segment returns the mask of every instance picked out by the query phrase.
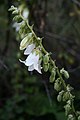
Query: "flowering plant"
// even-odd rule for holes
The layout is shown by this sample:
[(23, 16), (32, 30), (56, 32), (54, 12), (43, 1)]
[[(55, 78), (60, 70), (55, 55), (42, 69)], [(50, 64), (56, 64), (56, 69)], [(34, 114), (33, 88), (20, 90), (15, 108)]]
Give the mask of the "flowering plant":
[(69, 74), (63, 67), (60, 71), (59, 69), (56, 65), (54, 59), (53, 61), (50, 55), (50, 53), (48, 53), (45, 49), (42, 44), (42, 38), (37, 37), (34, 31), (33, 30), (33, 26), (30, 26), (28, 20), (23, 16), (22, 11), (22, 10), (13, 6), (10, 7), (12, 8), (8, 9), (13, 12), (11, 13), (15, 15), (13, 19), (18, 23), (21, 23), (19, 27), (19, 29), (18, 31), (21, 36), (22, 42), (21, 40), (20, 46), (20, 50), (24, 50), (24, 55), (28, 56), (27, 57), (25, 61), (24, 59), (24, 61), (20, 59), (20, 62), (26, 65), (27, 67), (28, 65), (28, 71), (32, 71), (35, 70), (41, 74), (42, 74), (42, 69), (46, 72), (50, 72), (50, 82), (53, 83), (54, 83), (54, 88), (58, 93), (59, 91), (58, 97), (57, 95), (57, 99), (59, 102), (63, 102), (65, 105), (64, 104), (65, 113), (66, 117), (67, 115), (67, 120), (80, 120), (80, 112), (75, 110), (74, 103), (74, 97), (75, 97), (71, 92), (73, 88), (68, 84), (67, 86), (64, 80), (64, 79), (68, 79), (69, 78)]

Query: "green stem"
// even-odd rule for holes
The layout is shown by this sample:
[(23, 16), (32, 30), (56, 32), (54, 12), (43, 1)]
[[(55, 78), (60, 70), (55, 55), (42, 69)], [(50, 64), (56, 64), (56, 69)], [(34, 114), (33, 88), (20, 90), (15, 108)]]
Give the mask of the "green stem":
[[(25, 20), (21, 14), (21, 18), (26, 22), (27, 26), (30, 30), (37, 42), (41, 47), (43, 53), (46, 54), (48, 53), (43, 46), (39, 41), (38, 38), (31, 27), (28, 23), (28, 21), (26, 21), (26, 18)], [(50, 61), (54, 68), (56, 68), (57, 72), (58, 75), (61, 81), (65, 91), (67, 91), (67, 87), (65, 82), (62, 77), (62, 76), (59, 71), (58, 67), (56, 67), (55, 63), (50, 56)], [(73, 100), (72, 101), (72, 111), (76, 118), (76, 112), (74, 107)]]

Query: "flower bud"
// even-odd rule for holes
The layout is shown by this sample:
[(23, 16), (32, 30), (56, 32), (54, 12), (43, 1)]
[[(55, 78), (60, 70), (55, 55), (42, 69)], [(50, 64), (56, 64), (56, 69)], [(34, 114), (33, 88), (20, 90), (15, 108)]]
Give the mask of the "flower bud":
[(58, 93), (61, 95), (65, 94), (64, 93), (64, 90), (63, 89), (62, 91)]
[(43, 63), (46, 64), (48, 64), (49, 60), (49, 54), (46, 54), (43, 59)]
[(68, 83), (67, 87), (67, 91), (71, 92), (69, 91), (73, 90), (73, 87), (71, 87)]
[(60, 93), (59, 91), (59, 95), (57, 97), (58, 102), (61, 102), (62, 101), (63, 93), (64, 95), (64, 91), (63, 89)]
[(80, 111), (77, 111), (77, 115), (80, 116)]
[(67, 104), (71, 105), (71, 100), (69, 100), (68, 99)]
[(70, 99), (70, 93), (69, 92), (65, 92), (63, 95), (63, 101), (66, 101)]
[(68, 118), (67, 120), (75, 120), (74, 116), (71, 114), (70, 115), (69, 113)]
[(47, 72), (49, 68), (49, 63), (45, 64), (43, 64), (43, 68), (45, 72)]
[(67, 104), (63, 107), (65, 108), (65, 112), (66, 116), (70, 113), (71, 109), (71, 106), (68, 104)]
[(53, 83), (55, 80), (56, 72), (54, 68), (53, 67), (50, 78), (50, 82)]
[(25, 38), (21, 41), (20, 46), (20, 50), (23, 50), (24, 49), (28, 46), (31, 41), (30, 41), (32, 37), (32, 33), (28, 33)]
[(69, 74), (66, 70), (65, 71), (63, 67), (60, 71), (61, 75), (62, 73), (67, 80), (69, 78)]
[(22, 22), (22, 19), (20, 15), (16, 15), (13, 19), (15, 21), (19, 23)]
[(80, 120), (80, 116), (78, 116), (78, 120)]
[(54, 88), (56, 91), (60, 91), (61, 89), (61, 82), (59, 78), (55, 81), (54, 86)]
[(73, 99), (75, 96), (74, 96), (69, 92), (68, 91), (64, 93), (63, 97), (63, 101), (65, 101)]
[(62, 98), (61, 94), (60, 96), (59, 94), (57, 97), (58, 102), (61, 102)]
[(12, 5), (10, 9), (9, 10), (9, 11), (13, 11), (18, 9)]
[(49, 68), (49, 72), (51, 72), (53, 68), (53, 67), (50, 63)]
[(41, 40), (41, 38), (39, 37), (36, 39)]

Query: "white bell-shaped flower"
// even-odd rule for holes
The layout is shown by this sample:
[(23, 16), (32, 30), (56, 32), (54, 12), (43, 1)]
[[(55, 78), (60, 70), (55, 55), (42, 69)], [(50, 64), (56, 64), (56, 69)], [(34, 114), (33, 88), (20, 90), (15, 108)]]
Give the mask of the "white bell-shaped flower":
[(35, 44), (30, 44), (26, 49), (24, 52), (24, 55), (28, 55), (34, 50), (35, 46)]
[(39, 59), (39, 54), (35, 54), (37, 53), (35, 52), (32, 53), (31, 52), (25, 61), (20, 60), (20, 62), (24, 63), (27, 67), (28, 65), (28, 71), (30, 71), (37, 70), (41, 75), (41, 63)]

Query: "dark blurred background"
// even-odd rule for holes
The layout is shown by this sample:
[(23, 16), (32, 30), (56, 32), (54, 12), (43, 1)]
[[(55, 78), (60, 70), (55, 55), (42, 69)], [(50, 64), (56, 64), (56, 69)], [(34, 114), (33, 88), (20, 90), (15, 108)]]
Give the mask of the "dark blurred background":
[(20, 55), (19, 46), (20, 40), (15, 30), (12, 26), (13, 26), (12, 17), (11, 13), (7, 11), (10, 7), (12, 5), (18, 6), (20, 4), (25, 4), (29, 12), (29, 20), (31, 25), (34, 24), (34, 31), (36, 32), (37, 36), (44, 37), (43, 41), (43, 45), (44, 45), (48, 52), (52, 52), (52, 58), (56, 60), (56, 64), (60, 67), (59, 68), (65, 67), (64, 68), (69, 71), (70, 77), (66, 82), (70, 84), (74, 87), (73, 91), (76, 97), (75, 98), (75, 105), (76, 109), (80, 110), (80, 1), (78, 0), (22, 0), (18, 2), (15, 0), (0, 0), (0, 120), (45, 120), (43, 119), (50, 120), (66, 120), (64, 110), (62, 106), (62, 104), (59, 104), (56, 99), (57, 93), (54, 89), (52, 84), (49, 83), (49, 73), (44, 73), (40, 75), (35, 71), (30, 73), (27, 71), (27, 67), (23, 65), (19, 62)]

